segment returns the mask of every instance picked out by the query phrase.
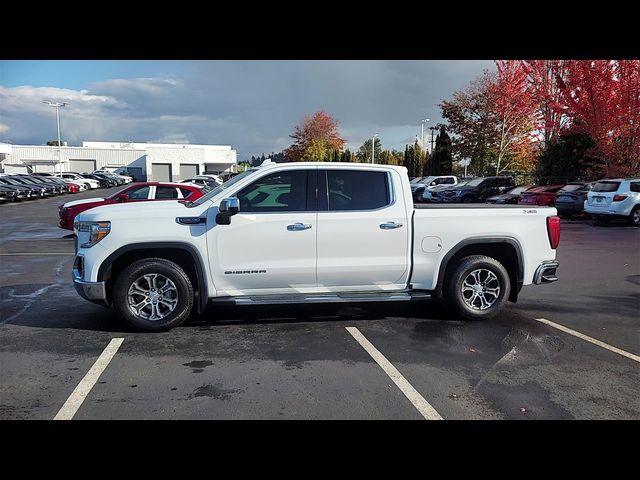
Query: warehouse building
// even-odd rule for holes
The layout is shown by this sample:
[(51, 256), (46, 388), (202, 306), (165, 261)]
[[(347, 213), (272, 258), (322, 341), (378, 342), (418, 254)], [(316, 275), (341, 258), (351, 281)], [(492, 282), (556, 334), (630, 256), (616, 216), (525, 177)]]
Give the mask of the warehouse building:
[(101, 169), (107, 169), (133, 176), (136, 181), (177, 181), (204, 173), (237, 172), (237, 153), (230, 146), (214, 145), (102, 142), (84, 141), (81, 147), (76, 147), (64, 145), (59, 148), (55, 146), (15, 145), (0, 144), (0, 170), (5, 173), (20, 173), (70, 171), (83, 173)]

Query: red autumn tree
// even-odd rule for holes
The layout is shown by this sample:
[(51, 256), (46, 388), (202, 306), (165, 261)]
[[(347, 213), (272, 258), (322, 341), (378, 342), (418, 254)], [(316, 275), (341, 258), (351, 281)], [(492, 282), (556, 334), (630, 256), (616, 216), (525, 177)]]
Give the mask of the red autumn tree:
[(342, 150), (345, 142), (339, 135), (337, 122), (332, 116), (323, 111), (320, 111), (310, 116), (306, 116), (300, 124), (296, 126), (293, 133), (290, 137), (295, 140), (293, 144), (285, 150), (285, 156), (288, 161), (324, 161), (329, 159), (331, 154), (336, 151)]
[(512, 60), (506, 61), (496, 61), (497, 71), (497, 78), (490, 90), (495, 111), (496, 125), (497, 130), (496, 135), (496, 176), (510, 166), (518, 165), (522, 167), (533, 159), (531, 134), (535, 121), (535, 103), (528, 89), (528, 70), (523, 62)]
[(610, 176), (637, 174), (640, 166), (640, 60), (572, 60), (567, 63), (567, 73), (565, 79), (557, 71), (555, 78), (560, 94), (560, 101), (556, 109), (571, 118), (570, 130), (587, 133), (595, 140), (594, 154), (600, 161), (603, 174)]
[(566, 81), (568, 60), (526, 60), (522, 62), (529, 75), (528, 80), (528, 90), (536, 104), (536, 115), (535, 128), (546, 145), (560, 134), (568, 119), (561, 105), (561, 93), (555, 76)]

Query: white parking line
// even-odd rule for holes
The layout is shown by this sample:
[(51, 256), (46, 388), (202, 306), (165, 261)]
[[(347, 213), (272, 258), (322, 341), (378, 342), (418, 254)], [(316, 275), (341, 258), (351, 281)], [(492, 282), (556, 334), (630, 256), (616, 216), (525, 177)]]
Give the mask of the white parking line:
[(369, 354), (390, 378), (425, 419), (430, 420), (441, 420), (443, 419), (439, 414), (404, 377), (386, 358), (381, 352), (376, 349), (356, 327), (344, 327), (354, 338)]
[(113, 338), (81, 381), (71, 394), (60, 410), (53, 419), (56, 420), (71, 420), (74, 416), (91, 390), (98, 380), (101, 375), (117, 352), (124, 339), (125, 338)]
[(577, 337), (581, 339), (618, 354), (640, 363), (640, 356), (630, 353), (618, 348), (605, 343), (592, 337), (583, 334), (579, 332), (564, 326), (543, 318), (537, 318), (536, 320), (540, 322)]

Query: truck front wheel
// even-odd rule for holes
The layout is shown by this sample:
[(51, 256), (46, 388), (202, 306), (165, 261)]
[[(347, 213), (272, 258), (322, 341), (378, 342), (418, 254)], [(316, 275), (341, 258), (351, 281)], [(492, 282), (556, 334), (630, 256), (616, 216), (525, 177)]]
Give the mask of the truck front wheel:
[(491, 318), (498, 314), (508, 299), (511, 287), (508, 273), (502, 264), (493, 258), (481, 255), (473, 255), (462, 258), (446, 281), (445, 288), (445, 298), (448, 305), (457, 314), (469, 320), (481, 320)]
[(128, 325), (139, 331), (165, 331), (177, 326), (184, 322), (191, 312), (194, 301), (194, 292), (190, 279), (183, 269), (175, 263), (161, 258), (149, 258), (134, 262), (119, 274), (114, 285), (113, 296), (113, 304), (120, 318)]

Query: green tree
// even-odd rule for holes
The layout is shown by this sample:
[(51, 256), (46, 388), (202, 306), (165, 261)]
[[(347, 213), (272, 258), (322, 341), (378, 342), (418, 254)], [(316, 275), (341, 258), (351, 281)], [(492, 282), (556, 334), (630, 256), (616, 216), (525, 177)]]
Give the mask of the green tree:
[(452, 144), (451, 139), (447, 133), (444, 125), (441, 125), (440, 132), (436, 138), (434, 150), (429, 159), (427, 167), (425, 169), (425, 175), (451, 175), (453, 163), (452, 148)]
[[(362, 163), (371, 163), (371, 150), (372, 140), (368, 138), (360, 148), (357, 155)], [(381, 163), (376, 159), (379, 159), (382, 151), (382, 144), (380, 139), (377, 136), (375, 139), (375, 158), (374, 156), (375, 163)]]
[(539, 159), (536, 172), (537, 175), (543, 177), (566, 177), (570, 181), (581, 177), (592, 176), (598, 176), (605, 173), (595, 168), (599, 161), (594, 157), (592, 153), (596, 143), (587, 133), (574, 133), (564, 135), (554, 136), (547, 144)]

